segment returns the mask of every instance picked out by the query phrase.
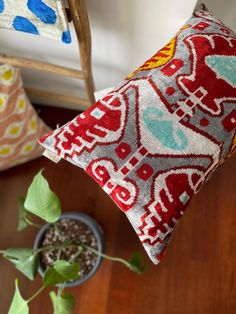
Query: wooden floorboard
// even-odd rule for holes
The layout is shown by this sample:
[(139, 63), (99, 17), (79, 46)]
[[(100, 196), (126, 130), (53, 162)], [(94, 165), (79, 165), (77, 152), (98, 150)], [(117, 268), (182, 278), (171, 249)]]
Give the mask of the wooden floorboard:
[[(236, 169), (236, 156), (226, 162), (205, 185), (199, 194), (195, 196), (191, 204), (177, 227), (164, 259), (158, 266), (154, 266), (146, 258), (148, 265), (148, 270), (145, 274), (138, 276), (119, 265), (104, 261), (98, 272), (91, 280), (80, 287), (71, 289), (77, 300), (75, 314), (227, 314), (236, 314), (236, 274), (235, 270), (236, 260)], [(104, 230), (106, 242), (106, 253), (127, 257), (134, 251), (139, 250), (145, 254), (130, 224), (109, 197), (80, 169), (62, 160), (59, 164), (54, 164), (44, 157), (21, 166), (0, 173), (0, 248), (15, 247), (19, 246), (27, 247), (33, 244), (36, 231), (31, 228), (20, 233), (15, 232), (17, 221), (17, 197), (26, 193), (27, 188), (33, 177), (40, 168), (45, 168), (45, 175), (48, 179), (52, 188), (61, 198), (64, 211), (80, 211), (88, 213), (98, 221)], [(39, 276), (34, 283), (30, 282), (20, 274), (6, 261), (0, 258), (0, 314), (6, 314), (8, 309), (14, 288), (14, 278), (20, 278), (20, 288), (24, 297), (28, 298), (36, 290), (40, 283)], [(76, 112), (65, 112), (61, 113), (60, 109), (43, 108), (41, 113), (50, 125), (55, 127), (56, 123), (61, 123), (74, 116)], [(31, 314), (52, 314), (52, 307), (46, 289), (40, 297), (30, 305)]]

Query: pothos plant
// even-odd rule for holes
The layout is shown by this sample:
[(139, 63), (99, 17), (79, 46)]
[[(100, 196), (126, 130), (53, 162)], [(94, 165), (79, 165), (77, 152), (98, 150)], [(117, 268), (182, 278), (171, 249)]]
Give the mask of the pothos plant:
[[(19, 283), (17, 279), (15, 281), (15, 291), (8, 314), (29, 314), (29, 309), (28, 304), (34, 299), (47, 287), (54, 287), (49, 293), (53, 306), (54, 314), (71, 314), (75, 304), (75, 299), (70, 293), (64, 290), (65, 284), (69, 281), (73, 281), (78, 279), (80, 275), (80, 266), (77, 262), (61, 260), (60, 259), (54, 262), (52, 266), (47, 268), (42, 279), (42, 285), (29, 299), (24, 299), (21, 294), (19, 288)], [(28, 226), (40, 228), (43, 227), (35, 222), (35, 216), (48, 223), (55, 224), (61, 216), (61, 202), (55, 193), (51, 190), (47, 181), (42, 174), (42, 170), (34, 177), (25, 198), (19, 197), (19, 218), (17, 231), (21, 231)], [(38, 249), (26, 248), (9, 248), (4, 250), (0, 250), (0, 252), (4, 258), (13, 263), (15, 267), (29, 279), (34, 280), (38, 272), (39, 258), (40, 252), (55, 249), (61, 249), (73, 246), (77, 248), (79, 253), (82, 250), (90, 250), (94, 253), (112, 261), (121, 263), (130, 270), (139, 274), (143, 272), (145, 268), (139, 253), (134, 253), (128, 261), (118, 257), (109, 256), (82, 244), (67, 242), (57, 245), (44, 246)]]

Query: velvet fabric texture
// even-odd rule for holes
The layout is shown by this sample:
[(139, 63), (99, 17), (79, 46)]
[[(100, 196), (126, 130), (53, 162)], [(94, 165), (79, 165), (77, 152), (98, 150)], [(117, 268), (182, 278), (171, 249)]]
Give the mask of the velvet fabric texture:
[(22, 86), (22, 82), (19, 70), (9, 65), (0, 65), (0, 171), (10, 168), (41, 156), (43, 151), (41, 146), (37, 142), (38, 138), (50, 130), (38, 116), (29, 101)]
[(66, 18), (62, 4), (61, 0), (23, 0), (19, 1), (13, 0), (0, 0), (0, 28), (20, 31), (42, 36), (47, 37), (53, 39), (59, 40), (65, 43), (71, 43), (71, 38)]
[(152, 261), (157, 264), (164, 254), (176, 224), (182, 216), (192, 197), (211, 176), (220, 163), (235, 151), (236, 104), (236, 35), (204, 7), (200, 7), (170, 42), (121, 83), (118, 87), (104, 97), (89, 109), (64, 126), (41, 138), (40, 143), (52, 153), (63, 158), (84, 169), (113, 199), (130, 221)]

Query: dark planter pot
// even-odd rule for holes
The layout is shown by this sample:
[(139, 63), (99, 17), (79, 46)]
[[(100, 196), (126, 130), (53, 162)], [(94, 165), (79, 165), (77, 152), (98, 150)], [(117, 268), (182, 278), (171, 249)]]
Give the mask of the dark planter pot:
[[(91, 229), (95, 236), (98, 244), (98, 251), (102, 253), (103, 251), (104, 253), (104, 240), (102, 228), (100, 227), (94, 219), (87, 215), (83, 213), (77, 212), (74, 212), (70, 213), (66, 213), (61, 215), (60, 220), (66, 218), (77, 220), (82, 222), (88, 226)], [(71, 287), (78, 286), (82, 284), (89, 279), (95, 274), (99, 267), (101, 263), (102, 259), (102, 257), (98, 256), (95, 264), (92, 270), (86, 275), (82, 278), (77, 280), (77, 281), (67, 283), (64, 287)], [(44, 236), (50, 224), (48, 223), (43, 226), (38, 233), (35, 240), (34, 245), (34, 249), (37, 249), (41, 247)], [(39, 263), (38, 273), (43, 277), (44, 272), (42, 267)]]

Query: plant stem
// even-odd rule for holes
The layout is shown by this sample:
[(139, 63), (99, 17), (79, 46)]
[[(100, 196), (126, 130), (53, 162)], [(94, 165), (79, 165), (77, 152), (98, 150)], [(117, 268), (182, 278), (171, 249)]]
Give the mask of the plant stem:
[(60, 260), (61, 255), (62, 251), (63, 250), (59, 249), (57, 255), (57, 260)]
[(27, 223), (27, 224), (37, 228), (41, 228), (42, 226), (43, 225), (37, 224), (31, 221), (29, 217), (25, 216), (25, 220)]
[(63, 283), (58, 287), (57, 294), (58, 297), (61, 296), (66, 284), (67, 283)]
[(60, 233), (60, 231), (58, 225), (57, 227), (57, 222), (53, 223), (53, 226), (55, 230), (59, 235)]
[(77, 248), (78, 246), (79, 245), (71, 244), (71, 242), (68, 243), (65, 243), (57, 245), (51, 245), (42, 247), (36, 250), (35, 249), (35, 253), (39, 253), (43, 251), (46, 251), (54, 249), (72, 248)]
[(74, 262), (76, 258), (80, 255), (83, 250), (83, 248), (80, 244), (78, 247), (78, 250), (74, 255), (69, 261), (70, 262)]
[(70, 243), (65, 243), (58, 245), (52, 245), (46, 246), (36, 250), (35, 253), (40, 253), (40, 252), (54, 249), (73, 248), (77, 248), (79, 249), (77, 253), (72, 257), (70, 261), (72, 262), (82, 251), (84, 249), (88, 250), (99, 256), (100, 256), (108, 260), (118, 262), (124, 265), (130, 269), (131, 267), (130, 263), (122, 258), (110, 256), (100, 252), (84, 244), (78, 244), (78, 245)]
[(130, 268), (130, 263), (127, 261), (121, 258), (117, 257), (113, 257), (102, 253), (84, 244), (82, 244), (82, 248), (83, 247), (88, 250), (108, 260), (119, 262), (126, 266), (126, 267)]
[(29, 298), (26, 302), (29, 303), (30, 302), (35, 298), (43, 291), (45, 287), (43, 286), (38, 290), (37, 290), (35, 294)]

